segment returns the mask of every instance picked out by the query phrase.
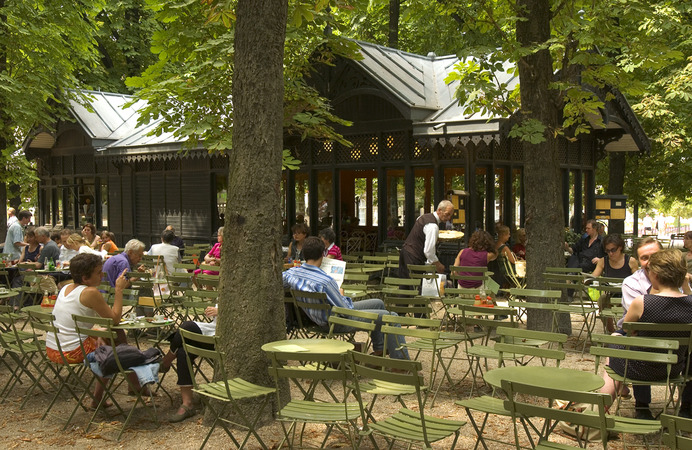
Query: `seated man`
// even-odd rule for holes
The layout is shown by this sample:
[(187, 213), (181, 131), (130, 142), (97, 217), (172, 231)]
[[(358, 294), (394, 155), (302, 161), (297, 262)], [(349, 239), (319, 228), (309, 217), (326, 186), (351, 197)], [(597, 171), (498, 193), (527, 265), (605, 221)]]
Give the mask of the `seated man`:
[[(283, 273), (283, 281), (284, 287), (289, 287), (293, 289), (310, 292), (325, 292), (329, 303), (334, 306), (377, 313), (379, 317), (376, 323), (376, 327), (371, 336), (374, 350), (376, 355), (382, 355), (384, 344), (384, 336), (380, 328), (382, 324), (381, 317), (385, 315), (397, 315), (386, 310), (382, 301), (378, 299), (371, 299), (354, 302), (348, 297), (343, 296), (343, 290), (339, 289), (337, 282), (320, 268), (323, 259), (324, 243), (320, 238), (313, 236), (305, 239), (303, 245), (303, 253), (306, 263), (299, 267), (293, 267)], [(405, 342), (401, 336), (391, 336), (387, 341), (387, 352), (392, 358), (409, 359), (408, 353), (406, 349), (401, 350), (397, 349)], [(313, 309), (304, 309), (310, 319), (326, 331), (329, 330), (328, 317), (325, 311)], [(339, 327), (338, 332), (348, 332), (350, 328), (344, 327)]]

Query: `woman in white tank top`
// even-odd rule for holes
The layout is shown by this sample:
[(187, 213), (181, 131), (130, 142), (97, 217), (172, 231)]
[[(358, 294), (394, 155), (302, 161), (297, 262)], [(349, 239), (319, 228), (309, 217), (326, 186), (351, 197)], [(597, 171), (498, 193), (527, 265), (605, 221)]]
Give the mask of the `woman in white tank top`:
[[(109, 307), (98, 288), (101, 282), (103, 262), (99, 256), (93, 254), (83, 253), (72, 258), (70, 266), (70, 272), (74, 282), (64, 287), (59, 294), (53, 312), (55, 318), (54, 324), (59, 330), (58, 336), (59, 342), (56, 342), (54, 334), (50, 333), (46, 335), (46, 350), (48, 358), (59, 364), (63, 364), (63, 355), (69, 363), (78, 363), (84, 360), (85, 355), (80, 346), (80, 337), (76, 330), (75, 322), (72, 318), (73, 314), (96, 317), (111, 318), (116, 326), (120, 322), (123, 308), (123, 290), (129, 286), (129, 282), (125, 277), (126, 270), (116, 279), (113, 307)], [(103, 394), (103, 388), (101, 383), (96, 383), (92, 408), (97, 406)], [(92, 338), (86, 338), (83, 343), (84, 351), (88, 353), (96, 349), (97, 344)], [(119, 334), (119, 341), (125, 344), (126, 338), (124, 332)], [(88, 324), (79, 324), (85, 328)]]

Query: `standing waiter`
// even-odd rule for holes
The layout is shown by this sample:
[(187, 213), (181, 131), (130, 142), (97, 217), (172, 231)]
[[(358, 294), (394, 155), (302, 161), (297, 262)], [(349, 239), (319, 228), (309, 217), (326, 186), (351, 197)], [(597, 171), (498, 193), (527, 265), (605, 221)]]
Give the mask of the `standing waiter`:
[(438, 273), (445, 273), (445, 266), (439, 262), (436, 252), (436, 245), (439, 233), (439, 223), (445, 223), (451, 219), (454, 212), (454, 206), (449, 200), (444, 200), (439, 203), (436, 212), (424, 214), (418, 217), (401, 250), (399, 261), (399, 277), (404, 278), (409, 278), (408, 264), (420, 265), (427, 264), (427, 265), (434, 264)]

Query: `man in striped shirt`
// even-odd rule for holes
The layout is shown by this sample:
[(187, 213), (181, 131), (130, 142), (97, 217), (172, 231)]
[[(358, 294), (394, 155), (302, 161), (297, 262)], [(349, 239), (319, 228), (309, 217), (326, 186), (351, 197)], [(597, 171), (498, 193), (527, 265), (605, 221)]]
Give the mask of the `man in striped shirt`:
[[(385, 315), (396, 315), (396, 313), (390, 312), (385, 309), (384, 304), (381, 299), (371, 299), (354, 302), (348, 297), (344, 296), (336, 281), (320, 268), (323, 256), (324, 244), (320, 238), (312, 236), (305, 239), (303, 246), (303, 253), (306, 263), (299, 267), (293, 267), (283, 273), (283, 285), (293, 289), (310, 292), (322, 292), (326, 294), (329, 303), (334, 306), (377, 313), (378, 317), (375, 330), (370, 334), (373, 344), (374, 354), (381, 355), (384, 347), (384, 336), (380, 328), (382, 324), (381, 317)], [(409, 359), (407, 349), (398, 349), (406, 342), (402, 336), (390, 336), (387, 340), (387, 352), (392, 358)], [(304, 310), (310, 319), (326, 331), (329, 329), (327, 310), (309, 309)], [(347, 332), (353, 329), (349, 327), (337, 326), (335, 332)], [(356, 320), (363, 320), (359, 318), (351, 317)]]

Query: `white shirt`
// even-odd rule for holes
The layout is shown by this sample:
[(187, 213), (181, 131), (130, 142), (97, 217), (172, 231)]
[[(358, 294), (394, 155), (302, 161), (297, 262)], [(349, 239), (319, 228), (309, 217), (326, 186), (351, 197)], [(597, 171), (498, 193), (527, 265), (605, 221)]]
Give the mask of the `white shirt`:
[(630, 306), (635, 298), (649, 293), (651, 287), (651, 283), (644, 270), (640, 268), (631, 275), (624, 279), (622, 286), (622, 299), (621, 303), (623, 307), (624, 311), (622, 318), (619, 319), (617, 324), (620, 329), (624, 321), (624, 318)]
[(10, 226), (18, 221), (18, 219), (16, 216), (12, 216), (7, 219), (7, 226), (9, 229), (9, 225)]
[(180, 259), (179, 248), (170, 244), (165, 243), (153, 244), (147, 254), (153, 256), (162, 256), (166, 267), (167, 273), (173, 273), (175, 270), (173, 265), (181, 260)]
[(78, 254), (88, 253), (97, 255), (104, 259), (107, 254), (108, 254), (107, 251), (99, 251), (91, 248), (85, 245), (84, 245), (82, 246), (81, 246), (78, 252)]
[(436, 244), (438, 239), (439, 233), (439, 225), (440, 219), (436, 212), (432, 212), (438, 222), (426, 224), (423, 229), (425, 236), (425, 242), (423, 251), (426, 258), (426, 264), (432, 264), (438, 261), (438, 258), (436, 254)]
[(78, 252), (74, 250), (66, 248), (63, 244), (60, 247), (60, 252), (59, 261), (61, 261), (65, 262), (69, 261), (75, 256), (79, 253)]

